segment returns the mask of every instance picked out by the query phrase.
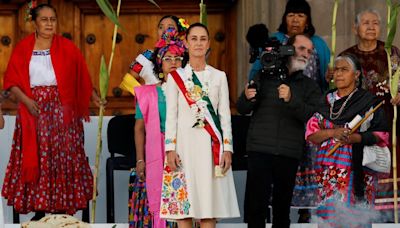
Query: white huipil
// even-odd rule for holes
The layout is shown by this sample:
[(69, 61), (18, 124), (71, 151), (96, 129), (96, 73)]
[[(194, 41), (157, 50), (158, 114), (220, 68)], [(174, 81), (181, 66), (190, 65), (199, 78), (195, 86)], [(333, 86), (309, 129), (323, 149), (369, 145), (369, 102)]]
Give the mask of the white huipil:
[[(165, 151), (175, 150), (182, 162), (182, 170), (185, 178), (176, 178), (172, 177), (171, 183), (174, 183), (173, 187), (168, 188), (165, 184), (168, 178), (164, 169), (162, 197), (160, 215), (162, 218), (171, 219), (194, 218), (198, 219), (207, 218), (231, 218), (240, 216), (233, 177), (231, 168), (224, 177), (215, 177), (213, 158), (211, 147), (211, 137), (205, 129), (193, 127), (196, 122), (195, 116), (171, 75), (168, 75), (167, 86), (165, 91), (167, 106), (166, 123), (165, 146)], [(207, 65), (204, 71), (200, 72), (195, 72), (203, 87), (203, 91), (208, 89), (208, 95), (211, 101), (212, 105), (220, 120), (223, 136), (223, 143), (224, 151), (233, 151), (232, 144), (231, 118), (228, 85), (225, 73)], [(187, 78), (192, 78), (192, 69), (189, 64), (183, 69), (178, 69), (178, 73), (185, 74)], [(181, 191), (184, 185), (186, 185), (187, 198)], [(171, 200), (174, 195), (179, 195), (177, 202)], [(181, 209), (186, 206), (185, 210)]]

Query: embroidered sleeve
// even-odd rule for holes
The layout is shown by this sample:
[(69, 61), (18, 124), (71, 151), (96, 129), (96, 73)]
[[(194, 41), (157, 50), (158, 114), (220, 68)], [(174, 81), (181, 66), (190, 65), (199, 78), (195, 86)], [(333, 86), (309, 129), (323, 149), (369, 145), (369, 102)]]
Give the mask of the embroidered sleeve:
[(167, 80), (165, 92), (167, 106), (166, 111), (165, 135), (165, 151), (177, 150), (176, 149), (176, 141), (177, 141), (176, 137), (177, 127), (178, 105), (178, 89), (171, 75), (167, 75), (170, 79), (171, 80)]
[(130, 69), (135, 72), (142, 78), (144, 79), (146, 85), (147, 84), (155, 84), (159, 82), (158, 78), (155, 75), (153, 71), (153, 64), (151, 60), (153, 56), (153, 51), (149, 50), (145, 50), (142, 54), (139, 54), (130, 66)]
[(229, 98), (229, 92), (227, 80), (225, 73), (219, 77), (221, 78), (221, 82), (219, 90), (219, 91), (218, 114), (220, 119), (222, 131), (223, 133), (223, 143), (224, 151), (228, 151), (233, 152), (232, 136), (231, 119), (230, 105)]
[(305, 137), (306, 141), (308, 137), (316, 132), (320, 130), (319, 124), (319, 120), (318, 119), (315, 115), (309, 119), (307, 123)]

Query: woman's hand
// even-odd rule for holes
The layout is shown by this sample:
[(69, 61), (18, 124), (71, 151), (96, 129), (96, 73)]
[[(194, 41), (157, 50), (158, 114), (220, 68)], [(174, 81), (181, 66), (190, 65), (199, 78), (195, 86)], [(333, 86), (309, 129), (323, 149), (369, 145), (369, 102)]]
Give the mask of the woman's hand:
[(345, 128), (336, 128), (335, 130), (334, 128), (333, 140), (334, 138), (335, 142), (340, 142), (342, 144), (348, 144), (349, 137), (350, 131), (349, 129)]
[(136, 164), (136, 172), (139, 177), (140, 180), (143, 181), (145, 180), (145, 164), (144, 160), (138, 160)]
[(97, 106), (95, 107), (100, 107), (101, 105), (105, 106), (107, 103), (107, 101), (106, 100), (102, 100), (95, 89), (94, 88), (92, 94), (91, 98), (92, 102)]
[(245, 95), (247, 99), (248, 100), (255, 101), (255, 99), (254, 99), (257, 93), (257, 90), (254, 88), (249, 88), (249, 83), (247, 83), (245, 87)]
[(391, 99), (392, 106), (393, 105), (397, 105), (395, 106), (400, 105), (400, 93), (398, 93), (396, 97)]
[(178, 166), (179, 168), (181, 164), (181, 161), (177, 153), (173, 150), (174, 151), (167, 151), (167, 164), (171, 170), (172, 171), (173, 171), (177, 170)]
[(325, 78), (326, 82), (330, 83), (329, 82), (333, 79), (334, 72), (334, 69), (329, 67), (327, 71), (326, 70)]
[(31, 114), (35, 116), (39, 116), (40, 112), (40, 108), (36, 101), (34, 101), (34, 100), (27, 97), (26, 97), (23, 102), (26, 106)]
[(222, 159), (220, 163), (220, 167), (222, 168), (222, 173), (224, 174), (230, 169), (232, 161), (232, 152), (228, 151), (224, 151), (223, 154)]

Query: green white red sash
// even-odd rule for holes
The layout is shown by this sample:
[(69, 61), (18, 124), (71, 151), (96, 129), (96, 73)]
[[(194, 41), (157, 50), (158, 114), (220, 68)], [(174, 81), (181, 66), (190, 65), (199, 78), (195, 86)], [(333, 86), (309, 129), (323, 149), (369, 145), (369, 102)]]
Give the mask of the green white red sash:
[[(220, 161), (222, 157), (223, 149), (223, 142), (221, 126), (219, 119), (212, 105), (208, 95), (202, 96), (202, 100), (207, 102), (207, 107), (204, 113), (205, 114), (204, 129), (210, 134), (212, 141), (212, 150), (215, 168), (219, 167)], [(194, 105), (198, 107), (197, 102), (200, 102), (192, 99), (186, 87), (184, 81), (189, 80), (186, 76), (184, 72), (180, 69), (181, 72), (173, 71), (170, 73), (184, 97), (190, 107)], [(201, 83), (193, 71), (192, 77), (193, 83), (198, 86), (202, 87)]]

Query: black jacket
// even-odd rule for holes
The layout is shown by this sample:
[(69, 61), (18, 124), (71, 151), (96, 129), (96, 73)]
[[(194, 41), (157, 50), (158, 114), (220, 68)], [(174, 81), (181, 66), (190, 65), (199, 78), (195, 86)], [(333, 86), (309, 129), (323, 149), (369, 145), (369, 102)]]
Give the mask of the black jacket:
[(238, 112), (242, 114), (249, 114), (253, 111), (247, 137), (247, 152), (259, 152), (299, 159), (301, 158), (303, 151), (305, 132), (305, 125), (309, 118), (314, 114), (321, 99), (321, 93), (319, 88), (315, 82), (302, 74), (302, 71), (298, 71), (291, 74), (285, 82), (290, 87), (291, 93), (291, 97), (290, 101), (286, 103), (278, 97), (278, 88), (282, 81), (276, 78), (259, 74), (260, 81), (255, 102), (248, 100), (243, 92), (239, 98), (237, 105)]

